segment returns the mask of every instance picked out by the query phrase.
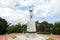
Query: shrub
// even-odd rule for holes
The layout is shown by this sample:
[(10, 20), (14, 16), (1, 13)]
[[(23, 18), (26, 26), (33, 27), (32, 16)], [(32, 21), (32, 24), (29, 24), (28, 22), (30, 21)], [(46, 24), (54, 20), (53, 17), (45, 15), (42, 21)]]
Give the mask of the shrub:
[(12, 39), (15, 39), (16, 37), (17, 36), (12, 36)]
[(56, 40), (53, 38), (49, 38), (46, 40)]

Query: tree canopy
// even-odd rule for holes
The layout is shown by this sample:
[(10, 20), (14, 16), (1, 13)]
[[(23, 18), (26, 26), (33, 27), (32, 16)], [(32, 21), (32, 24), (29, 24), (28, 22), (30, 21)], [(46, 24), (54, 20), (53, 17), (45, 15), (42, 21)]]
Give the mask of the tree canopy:
[(5, 34), (6, 33), (6, 29), (8, 26), (8, 24), (6, 20), (1, 18), (0, 16), (0, 34)]
[(59, 34), (60, 36), (60, 22), (55, 22), (53, 29), (53, 32), (51, 33), (55, 34)]

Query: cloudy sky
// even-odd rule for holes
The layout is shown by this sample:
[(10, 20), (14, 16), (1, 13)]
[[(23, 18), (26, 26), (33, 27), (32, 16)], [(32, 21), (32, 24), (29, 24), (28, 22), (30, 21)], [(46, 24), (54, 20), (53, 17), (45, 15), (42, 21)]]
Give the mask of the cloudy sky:
[(33, 18), (35, 21), (38, 20), (41, 22), (45, 20), (46, 21), (50, 23), (53, 23), (60, 20), (60, 0), (0, 0), (0, 17), (1, 17), (7, 20), (8, 23), (16, 24), (20, 22), (21, 23), (26, 23), (29, 19), (29, 6), (32, 6), (33, 11), (34, 15)]

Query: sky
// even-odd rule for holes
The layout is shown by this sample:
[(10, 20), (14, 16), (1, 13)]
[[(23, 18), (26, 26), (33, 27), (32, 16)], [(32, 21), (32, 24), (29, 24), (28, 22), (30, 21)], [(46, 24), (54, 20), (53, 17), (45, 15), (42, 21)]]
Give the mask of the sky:
[(46, 21), (50, 23), (55, 23), (56, 21), (60, 21), (60, 0), (0, 0), (0, 17), (6, 19), (8, 23), (10, 23), (14, 25), (15, 24), (19, 23), (23, 23), (23, 24), (28, 22), (29, 20), (30, 15), (29, 10), (29, 6), (31, 6), (33, 10), (33, 15), (34, 13), (33, 18), (36, 22), (38, 19), (39, 22)]

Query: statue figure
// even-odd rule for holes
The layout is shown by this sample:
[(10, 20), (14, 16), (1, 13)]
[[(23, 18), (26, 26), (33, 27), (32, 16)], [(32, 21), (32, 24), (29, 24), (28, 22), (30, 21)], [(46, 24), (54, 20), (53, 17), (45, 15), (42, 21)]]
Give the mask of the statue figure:
[(30, 15), (30, 19), (27, 24), (27, 32), (36, 32), (36, 28), (35, 21), (32, 19), (33, 15), (33, 11), (31, 5), (29, 8)]
[(32, 7), (30, 5), (29, 9), (30, 15), (30, 19), (32, 19), (33, 13)]

